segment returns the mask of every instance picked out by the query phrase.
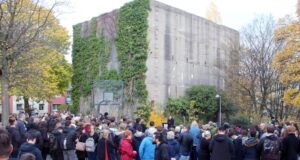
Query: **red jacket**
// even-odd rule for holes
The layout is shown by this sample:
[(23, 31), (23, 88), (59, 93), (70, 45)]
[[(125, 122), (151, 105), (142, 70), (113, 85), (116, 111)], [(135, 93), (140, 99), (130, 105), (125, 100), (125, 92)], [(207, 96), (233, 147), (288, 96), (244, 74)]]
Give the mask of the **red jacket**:
[(133, 151), (133, 149), (132, 144), (131, 146), (132, 140), (130, 139), (124, 138), (121, 140), (120, 147), (120, 152), (121, 160), (133, 160), (135, 158), (136, 154), (137, 153)]

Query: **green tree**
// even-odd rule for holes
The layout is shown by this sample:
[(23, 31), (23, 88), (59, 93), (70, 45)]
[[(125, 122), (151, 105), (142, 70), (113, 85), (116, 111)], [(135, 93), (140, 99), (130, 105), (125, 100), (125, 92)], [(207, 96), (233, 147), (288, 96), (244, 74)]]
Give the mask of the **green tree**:
[(172, 115), (176, 121), (176, 122), (180, 121), (178, 122), (184, 123), (187, 118), (188, 120), (188, 114), (189, 102), (186, 97), (178, 97), (180, 98), (173, 99), (169, 99), (166, 106), (166, 110), (165, 114), (168, 115)]
[(226, 96), (223, 91), (218, 91), (214, 86), (198, 85), (199, 86), (194, 86), (186, 90), (186, 96), (175, 99), (169, 99), (167, 106), (166, 114), (169, 114), (173, 116), (178, 120), (181, 121), (185, 118), (190, 121), (195, 120), (205, 121), (212, 120), (217, 120), (217, 117), (219, 109), (219, 100), (215, 98), (218, 93), (222, 98), (222, 113), (226, 117), (222, 119), (229, 119), (231, 113), (235, 112), (236, 110), (234, 106), (231, 102)]
[[(22, 81), (22, 77), (32, 83), (39, 82), (34, 78), (37, 73), (41, 74), (42, 70), (36, 71), (36, 67), (41, 67), (38, 65), (29, 65), (32, 61), (39, 57), (44, 57), (36, 50), (41, 50), (45, 46), (50, 46), (54, 48), (56, 43), (49, 42), (50, 33), (59, 33), (55, 31), (48, 32), (52, 27), (55, 19), (54, 12), (55, 8), (62, 4), (58, 1), (54, 1), (51, 5), (51, 1), (43, 6), (42, 1), (20, 0), (8, 0), (0, 2), (0, 30), (1, 74), (2, 107), (2, 122), (7, 125), (9, 113), (9, 92), (12, 92), (12, 88), (16, 88), (21, 85), (26, 87), (26, 84), (18, 83)], [(63, 38), (56, 40), (64, 40)], [(44, 54), (48, 52), (40, 52)], [(25, 77), (22, 75), (28, 75)], [(32, 67), (30, 71), (30, 66)]]

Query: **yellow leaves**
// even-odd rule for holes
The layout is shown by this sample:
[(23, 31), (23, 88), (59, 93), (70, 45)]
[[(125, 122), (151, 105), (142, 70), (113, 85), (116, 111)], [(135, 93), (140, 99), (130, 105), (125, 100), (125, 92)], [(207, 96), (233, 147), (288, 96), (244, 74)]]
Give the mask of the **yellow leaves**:
[(219, 24), (222, 23), (222, 20), (220, 12), (219, 12), (217, 7), (215, 3), (212, 1), (209, 5), (207, 10), (206, 13), (206, 18), (214, 22)]
[(283, 42), (284, 45), (282, 50), (273, 58), (273, 65), (275, 69), (279, 72), (279, 78), (281, 83), (285, 85), (287, 89), (284, 94), (284, 100), (287, 104), (295, 106), (300, 107), (300, 95), (299, 91), (300, 79), (300, 22), (298, 21), (282, 20), (279, 28), (275, 31), (275, 36), (277, 40)]
[(156, 127), (163, 124), (164, 123), (166, 123), (166, 119), (164, 115), (156, 110), (156, 106), (155, 108), (154, 106), (150, 114), (149, 120), (153, 121), (154, 122)]
[(285, 91), (284, 95), (284, 99), (285, 103), (291, 105), (295, 106), (300, 107), (300, 96), (299, 92), (300, 93), (298, 89), (289, 89)]

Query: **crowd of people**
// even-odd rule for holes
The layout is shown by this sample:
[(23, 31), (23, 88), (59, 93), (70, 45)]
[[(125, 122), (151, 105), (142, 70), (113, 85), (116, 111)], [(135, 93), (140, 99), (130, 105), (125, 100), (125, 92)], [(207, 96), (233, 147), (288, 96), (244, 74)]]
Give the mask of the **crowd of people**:
[(0, 128), (0, 160), (44, 160), (48, 159), (57, 160), (163, 160), (298, 160), (300, 149), (299, 131), (296, 122), (289, 122), (279, 125), (278, 123), (268, 124), (263, 123), (258, 126), (253, 126), (246, 128), (236, 125), (236, 126), (226, 123), (219, 127), (213, 122), (203, 125), (199, 125), (195, 120), (188, 126), (181, 125), (175, 126), (174, 119), (170, 116), (166, 125), (162, 126), (151, 121), (147, 125), (143, 119), (138, 118), (133, 120), (126, 118), (121, 118), (117, 121), (114, 117), (111, 117), (106, 113), (102, 116), (95, 118), (89, 116), (81, 117), (76, 117), (66, 112), (62, 113), (57, 112), (52, 114), (45, 114), (41, 116), (37, 114), (29, 116), (24, 113), (10, 115), (8, 126)]

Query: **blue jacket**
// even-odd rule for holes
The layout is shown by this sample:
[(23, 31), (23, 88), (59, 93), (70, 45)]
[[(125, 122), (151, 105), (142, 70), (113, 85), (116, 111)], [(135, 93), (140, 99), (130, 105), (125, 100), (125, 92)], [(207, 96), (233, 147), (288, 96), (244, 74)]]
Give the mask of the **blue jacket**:
[(256, 149), (257, 147), (258, 142), (260, 142), (255, 138), (251, 137), (247, 139), (243, 145), (242, 149), (243, 157), (244, 160), (259, 160), (259, 155)]
[(179, 157), (180, 153), (179, 155), (180, 147), (180, 145), (178, 141), (174, 139), (169, 139), (171, 140), (167, 140), (168, 147), (169, 157), (171, 158), (175, 158)]
[(41, 152), (34, 144), (25, 143), (21, 145), (19, 152), (18, 158), (19, 160), (21, 156), (26, 153), (30, 153), (34, 155), (36, 158), (36, 160), (43, 160)]
[(21, 141), (22, 143), (26, 142), (26, 135), (25, 135), (27, 131), (27, 127), (25, 123), (26, 122), (24, 122), (20, 120), (18, 120), (16, 125), (16, 129), (17, 128), (19, 132), (21, 137)]
[(139, 148), (139, 155), (141, 160), (154, 160), (155, 156), (155, 147), (156, 147), (152, 142), (152, 137), (148, 136), (149, 137), (145, 137), (142, 141)]
[(199, 135), (201, 135), (201, 131), (197, 125), (196, 124), (192, 124), (190, 129), (189, 132), (193, 139), (193, 145), (199, 147), (200, 142)]

